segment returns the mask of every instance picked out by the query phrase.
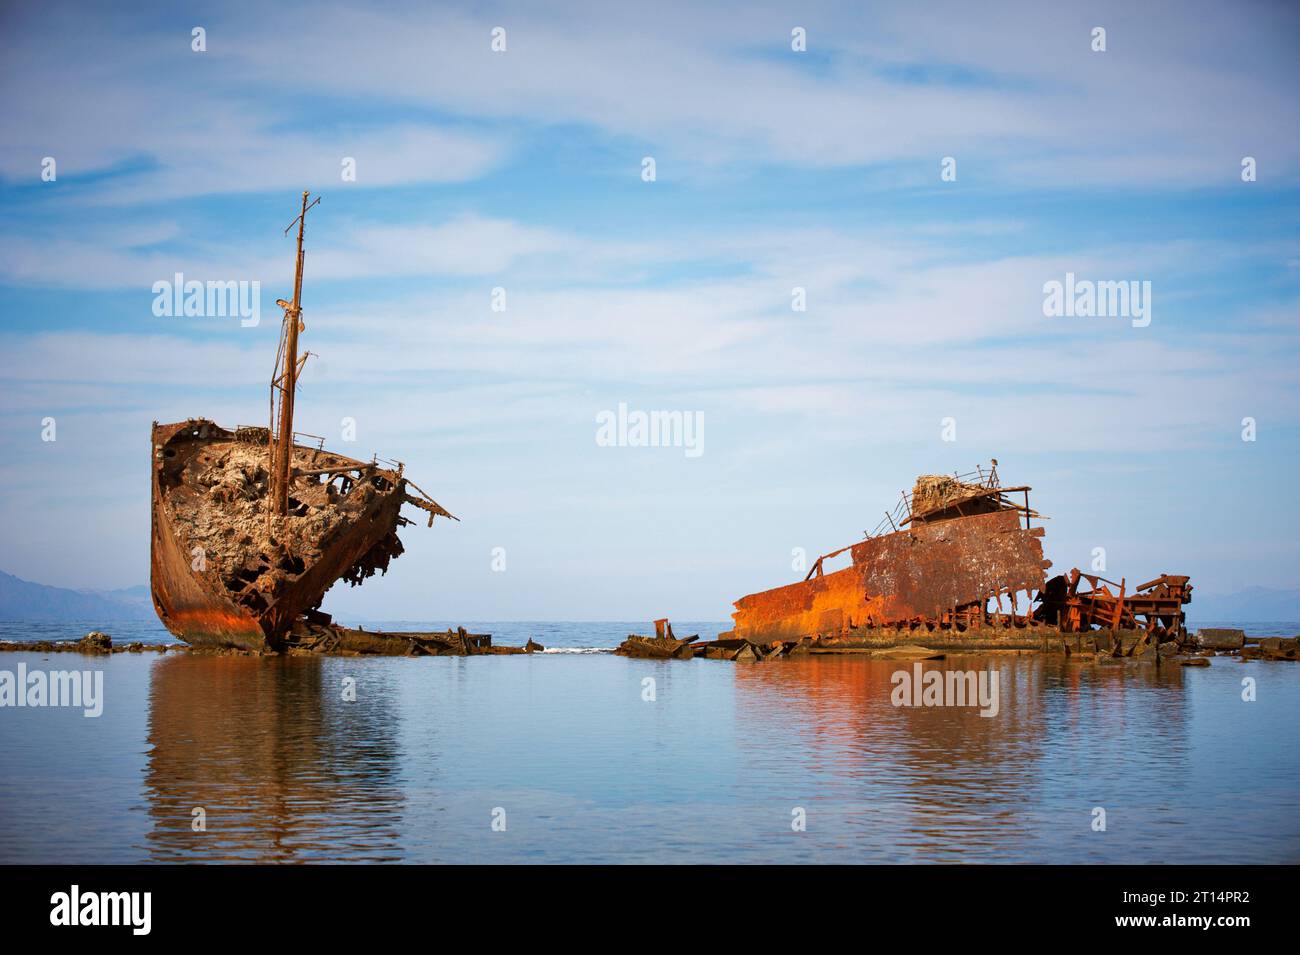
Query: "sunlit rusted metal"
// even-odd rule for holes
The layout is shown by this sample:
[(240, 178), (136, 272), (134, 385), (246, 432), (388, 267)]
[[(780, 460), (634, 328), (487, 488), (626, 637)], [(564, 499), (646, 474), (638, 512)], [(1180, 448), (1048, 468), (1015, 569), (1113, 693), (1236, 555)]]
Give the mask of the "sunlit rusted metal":
[(270, 512), (280, 516), (287, 515), (294, 434), (293, 423), (297, 379), (302, 367), (297, 354), (298, 336), (303, 327), (301, 301), (304, 261), (303, 245), (306, 215), (309, 209), (319, 202), (319, 197), (308, 206), (309, 191), (303, 191), (301, 215), (284, 231), (298, 225), (293, 302), (276, 301), (284, 310), (279, 358), (284, 362), (282, 368), (272, 381), (272, 419), (270, 425), (270, 487), (267, 501)]
[[(1190, 602), (1192, 589), (1187, 576), (1165, 574), (1136, 588), (1132, 594), (1127, 593), (1124, 581), (1119, 583), (1074, 569), (1067, 575), (1055, 577), (1048, 581), (1040, 595), (1034, 619), (1058, 626), (1065, 633), (1085, 632), (1094, 628), (1113, 630), (1141, 630), (1179, 640), (1186, 638), (1184, 605)], [(1088, 585), (1084, 591), (1079, 588), (1084, 582)]]
[[(260, 650), (275, 648), (299, 616), (318, 606), (326, 590), (340, 578), (354, 585), (386, 567), (403, 549), (395, 531), (408, 521), (399, 514), (403, 504), (413, 504), (433, 515), (452, 516), (403, 478), (402, 472), (313, 447), (293, 446), (291, 488), (295, 509), (284, 518), (275, 518), (268, 531), (258, 512), (266, 491), (266, 473), (240, 474), (241, 486), (250, 499), (242, 510), (214, 492), (222, 490), (212, 483), (246, 445), (253, 460), (264, 459), (256, 448), (266, 440), (262, 428), (247, 428), (232, 432), (202, 418), (153, 427), (151, 586), (156, 610), (169, 631), (190, 643)], [(197, 537), (194, 528), (202, 528), (209, 536)]]
[(759, 642), (841, 634), (859, 629), (953, 619), (972, 604), (1005, 594), (1033, 591), (1042, 586), (1046, 566), (1037, 529), (1024, 529), (1017, 511), (1000, 511), (947, 521), (915, 524), (912, 528), (871, 538), (849, 548), (852, 566), (828, 573), (823, 571), (802, 582), (744, 597), (736, 602), (734, 636)]
[[(849, 646), (855, 642), (879, 645), (881, 632), (934, 631), (946, 631), (953, 646), (961, 644), (961, 634), (992, 629), (1053, 630), (1058, 633), (1080, 633), (1097, 627), (1117, 631), (1145, 630), (1157, 640), (1186, 638), (1183, 608), (1192, 593), (1187, 577), (1164, 575), (1133, 590), (1080, 572), (1046, 581), (1041, 526), (1033, 526), (1028, 486), (1001, 486), (995, 459), (990, 469), (952, 476), (922, 476), (874, 532), (860, 542), (817, 558), (804, 581), (741, 597), (735, 604), (734, 629), (722, 637), (765, 646), (777, 641), (787, 647), (810, 638), (822, 645)], [(849, 566), (829, 573), (825, 561), (849, 553)], [(1018, 643), (1032, 646), (1038, 638), (1025, 635)], [(1087, 581), (1090, 589), (1079, 591), (1079, 581)]]
[(273, 386), (270, 427), (227, 430), (204, 418), (153, 426), (151, 586), (155, 608), (168, 630), (190, 643), (253, 650), (279, 649), (296, 621), (319, 606), (327, 589), (340, 579), (354, 585), (387, 567), (404, 549), (395, 531), (410, 522), (399, 513), (404, 503), (419, 507), (433, 517), (451, 515), (405, 477), (400, 462), (360, 461), (325, 450), (321, 438), (314, 447), (297, 443), (293, 428), (295, 384), (303, 363), (296, 352), (301, 319), (305, 216), (315, 204), (304, 191), (298, 226), (293, 302), (277, 302), (286, 311)]

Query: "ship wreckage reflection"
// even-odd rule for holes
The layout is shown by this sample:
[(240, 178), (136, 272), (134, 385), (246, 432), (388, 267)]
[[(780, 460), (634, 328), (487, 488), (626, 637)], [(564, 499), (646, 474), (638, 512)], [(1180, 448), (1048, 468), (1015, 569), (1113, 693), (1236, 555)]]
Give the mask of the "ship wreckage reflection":
[[(926, 667), (997, 669), (1003, 691), (998, 719), (983, 719), (974, 707), (896, 707), (890, 702), (896, 663), (841, 656), (804, 656), (779, 666), (705, 668), (716, 685), (704, 749), (662, 763), (662, 735), (624, 732), (613, 728), (643, 703), (630, 693), (605, 726), (564, 742), (561, 756), (548, 747), (568, 724), (559, 707), (532, 713), (525, 683), (488, 682), (499, 694), (486, 703), (465, 679), (474, 661), (439, 660), (416, 670), (437, 673), (433, 694), (427, 679), (389, 681), (402, 662), (367, 663), (312, 657), (262, 658), (169, 654), (152, 665), (144, 786), (150, 827), (142, 848), (154, 862), (419, 862), (481, 859), (520, 845), (492, 838), (486, 819), (505, 794), (516, 818), (553, 818), (555, 805), (583, 805), (592, 764), (624, 771), (660, 766), (666, 785), (697, 793), (698, 802), (663, 804), (659, 823), (638, 817), (631, 827), (652, 834), (655, 851), (690, 838), (722, 859), (771, 859), (770, 823), (789, 819), (791, 793), (816, 794), (798, 802), (817, 818), (807, 837), (839, 861), (969, 861), (970, 852), (995, 860), (1060, 849), (1061, 840), (1088, 839), (1088, 828), (1063, 823), (1101, 780), (1122, 802), (1128, 775), (1176, 792), (1188, 772), (1187, 695), (1151, 690), (1180, 687), (1188, 674), (1179, 667), (1083, 666), (1059, 656), (964, 656), (956, 654)], [(552, 837), (549, 826), (526, 837), (530, 849), (577, 861), (594, 849), (582, 821)], [(500, 727), (533, 720), (516, 764), (504, 773), (489, 754), (500, 751)], [(344, 702), (340, 681), (349, 672), (370, 672), (361, 701)], [(590, 660), (560, 655), (547, 664), (589, 673)], [(484, 709), (508, 711), (497, 721), (474, 719)], [(700, 766), (711, 753), (723, 768), (713, 774)], [(430, 719), (432, 698), (449, 704)], [(483, 774), (500, 781), (482, 790)]]
[(315, 657), (258, 658), (180, 654), (161, 658), (152, 669), (148, 721), (149, 758), (145, 777), (148, 811), (153, 821), (145, 846), (152, 861), (286, 862), (337, 859), (352, 861), (400, 861), (404, 836), (401, 824), (407, 801), (400, 783), (400, 722), (390, 699), (371, 694), (363, 707), (342, 700), (337, 675), (329, 678), (330, 661)]
[[(1157, 791), (1175, 792), (1185, 785), (1189, 770), (1189, 701), (1186, 693), (1152, 691), (1182, 688), (1189, 672), (1178, 666), (1082, 666), (1060, 655), (948, 654), (943, 661), (926, 662), (927, 670), (997, 670), (1002, 690), (998, 719), (984, 719), (974, 707), (896, 707), (890, 701), (900, 663), (843, 656), (806, 656), (775, 666), (735, 667), (735, 715), (737, 748), (755, 765), (774, 758), (766, 733), (748, 731), (754, 727), (779, 727), (780, 755), (776, 762), (790, 792), (810, 793), (805, 804), (832, 862), (883, 862), (1060, 861), (1063, 846), (1073, 846), (1082, 856), (1097, 849), (1089, 827), (1073, 824), (1078, 805), (1093, 806), (1099, 784), (1143, 826), (1122, 851), (1159, 853), (1161, 838), (1180, 839), (1197, 814), (1141, 805), (1128, 788), (1128, 780), (1158, 778)], [(726, 814), (719, 814), (713, 825), (726, 825)]]

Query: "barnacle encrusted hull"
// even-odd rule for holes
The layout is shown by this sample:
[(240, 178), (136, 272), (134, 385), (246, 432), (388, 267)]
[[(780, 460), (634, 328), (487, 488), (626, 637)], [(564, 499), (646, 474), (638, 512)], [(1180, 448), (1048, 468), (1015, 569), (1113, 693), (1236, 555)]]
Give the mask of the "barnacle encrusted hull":
[(395, 530), (408, 522), (399, 512), (405, 502), (434, 514), (450, 515), (429, 498), (412, 496), (401, 471), (311, 447), (293, 445), (289, 512), (281, 517), (268, 508), (267, 429), (242, 428), (232, 432), (201, 418), (183, 422), (153, 426), (151, 585), (154, 605), (164, 625), (178, 637), (194, 645), (230, 646), (253, 650), (277, 649), (297, 619), (320, 605), (326, 591), (340, 578), (354, 585), (386, 567), (404, 549)]

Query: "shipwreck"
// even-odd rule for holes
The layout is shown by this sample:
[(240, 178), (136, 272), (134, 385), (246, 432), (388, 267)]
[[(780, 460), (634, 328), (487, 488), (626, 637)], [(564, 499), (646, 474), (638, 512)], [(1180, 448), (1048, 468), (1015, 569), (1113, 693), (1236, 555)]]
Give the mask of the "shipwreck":
[[(307, 212), (317, 204), (304, 191), (301, 212), (284, 232), (298, 226), (293, 301), (278, 301), (284, 312), (271, 389), (269, 425), (224, 428), (205, 418), (152, 426), (152, 480), (151, 587), (154, 606), (166, 629), (191, 645), (273, 652), (293, 645), (295, 630), (314, 646), (323, 641), (319, 628), (331, 623), (319, 609), (325, 592), (340, 579), (354, 586), (387, 567), (404, 550), (396, 530), (412, 522), (400, 513), (406, 504), (427, 513), (429, 527), (436, 516), (455, 518), (405, 477), (401, 461), (360, 460), (324, 449), (324, 439), (294, 432), (294, 405), (299, 378), (308, 356), (299, 352), (299, 336), (305, 329), (301, 302), (304, 262), (303, 241)], [(407, 651), (437, 645), (408, 636), (395, 645)], [(481, 649), (481, 641), (460, 642), (461, 649)], [(324, 642), (338, 642), (337, 632)]]
[[(804, 580), (745, 596), (735, 602), (734, 627), (711, 643), (694, 644), (696, 654), (744, 659), (807, 652), (851, 652), (923, 644), (926, 648), (956, 650), (1026, 649), (1141, 654), (1171, 642), (1181, 647), (1188, 639), (1183, 607), (1192, 599), (1188, 576), (1163, 574), (1135, 586), (1075, 570), (1048, 578), (1051, 563), (1043, 555), (1041, 516), (1030, 507), (1030, 486), (1003, 486), (994, 462), (967, 474), (922, 475), (861, 541), (816, 558)], [(849, 565), (830, 571), (826, 563), (847, 554)]]

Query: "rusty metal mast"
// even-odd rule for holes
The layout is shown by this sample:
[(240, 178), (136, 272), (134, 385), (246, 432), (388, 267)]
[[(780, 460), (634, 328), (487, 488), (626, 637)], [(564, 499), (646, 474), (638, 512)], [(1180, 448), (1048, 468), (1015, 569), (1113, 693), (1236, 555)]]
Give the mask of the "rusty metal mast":
[[(320, 201), (319, 196), (308, 205), (309, 191), (303, 191), (301, 213), (285, 230), (286, 235), (296, 223), (298, 227), (296, 264), (293, 299), (291, 303), (276, 300), (285, 311), (280, 349), (283, 365), (277, 360), (278, 375), (272, 379), (272, 415), (270, 441), (269, 496), (270, 512), (282, 516), (287, 515), (292, 464), (294, 400), (298, 375), (306, 356), (300, 361), (297, 354), (298, 334), (303, 328), (301, 318), (301, 295), (304, 261), (303, 243), (306, 212)], [(277, 391), (279, 395), (278, 422), (275, 410), (275, 400)]]

